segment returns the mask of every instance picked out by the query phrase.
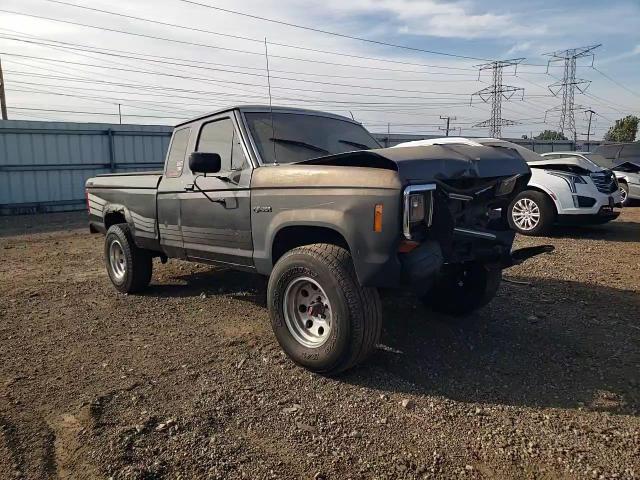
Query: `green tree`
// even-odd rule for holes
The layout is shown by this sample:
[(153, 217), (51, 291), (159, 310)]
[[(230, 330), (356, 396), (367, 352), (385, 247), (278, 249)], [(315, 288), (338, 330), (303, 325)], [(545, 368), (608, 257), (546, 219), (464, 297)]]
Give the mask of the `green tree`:
[(556, 131), (549, 130), (545, 130), (539, 134), (535, 137), (534, 138), (538, 140), (567, 140), (567, 138), (563, 133)]
[(635, 140), (638, 129), (639, 119), (637, 116), (629, 115), (621, 119), (615, 121), (615, 125), (611, 127), (605, 135), (604, 140), (618, 142), (631, 142)]

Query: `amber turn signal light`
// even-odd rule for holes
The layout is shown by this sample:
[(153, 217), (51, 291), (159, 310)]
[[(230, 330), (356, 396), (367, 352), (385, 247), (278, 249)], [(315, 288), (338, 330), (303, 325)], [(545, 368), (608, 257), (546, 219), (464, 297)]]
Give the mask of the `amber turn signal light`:
[(378, 233), (382, 231), (383, 205), (382, 204), (376, 204), (374, 210), (374, 232)]

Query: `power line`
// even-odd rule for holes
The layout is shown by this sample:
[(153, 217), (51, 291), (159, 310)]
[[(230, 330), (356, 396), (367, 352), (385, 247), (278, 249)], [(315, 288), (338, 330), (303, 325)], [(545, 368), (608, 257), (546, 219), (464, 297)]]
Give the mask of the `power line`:
[(594, 65), (592, 68), (597, 72), (607, 79), (625, 90), (638, 97), (640, 97), (640, 94), (630, 89), (624, 85), (612, 78), (608, 75), (601, 71), (597, 68)]
[[(393, 95), (371, 94), (356, 92), (348, 92), (336, 91), (328, 92), (324, 90), (318, 90), (294, 87), (272, 86), (273, 89), (297, 91), (326, 94), (358, 96), (382, 98), (424, 99), (424, 94), (459, 96), (468, 96), (468, 94), (453, 92), (446, 92), (396, 89), (381, 87), (357, 86), (359, 85), (333, 83), (329, 82), (313, 82), (309, 81), (308, 83), (313, 83), (335, 87), (361, 88), (367, 90), (378, 90), (403, 93), (417, 93), (423, 96), (399, 95)], [(204, 77), (194, 77), (186, 75), (173, 74), (161, 72), (149, 72), (144, 70), (113, 67), (107, 67), (111, 70), (115, 70), (136, 73), (143, 73), (189, 80), (205, 81), (209, 83), (220, 84), (232, 84), (246, 86), (254, 86), (264, 87), (264, 85), (252, 83), (233, 81), (228, 79), (223, 81), (211, 79)], [(5, 53), (6, 55), (15, 56), (22, 58), (32, 58), (61, 63), (101, 68), (105, 68), (104, 66), (49, 58), (17, 54)], [(289, 80), (296, 80), (283, 77), (271, 77), (274, 78)]]
[[(67, 81), (75, 83), (94, 83), (113, 86), (118, 86), (140, 90), (145, 90), (145, 95), (160, 96), (167, 96), (177, 98), (188, 98), (197, 100), (201, 100), (201, 97), (192, 97), (176, 96), (175, 94), (161, 93), (147, 93), (148, 90), (155, 91), (179, 92), (210, 96), (211, 95), (227, 97), (240, 96), (237, 94), (232, 94), (217, 92), (187, 89), (155, 85), (135, 84), (117, 82), (95, 79), (81, 79), (66, 76), (37, 74), (30, 72), (11, 71), (10, 73), (14, 75)], [(456, 103), (446, 102), (434, 103), (436, 102), (423, 103), (413, 102), (409, 103), (387, 102), (376, 102), (370, 101), (366, 102), (334, 100), (312, 99), (305, 100), (305, 99), (286, 97), (273, 97), (280, 99), (301, 102), (350, 106), (354, 105), (359, 106), (376, 106), (381, 107), (388, 106), (411, 107), (416, 109), (437, 108), (455, 105), (468, 106), (468, 102), (460, 102)], [(60, 88), (60, 85), (48, 84), (41, 84), (21, 81), (17, 83), (56, 87)], [(256, 97), (258, 96), (248, 94), (243, 97)], [(73, 86), (62, 87), (76, 89), (79, 87)], [(264, 98), (264, 96), (259, 96), (259, 98)], [(101, 88), (96, 90), (103, 91)]]
[[(53, 18), (40, 15), (30, 14), (3, 9), (0, 9), (0, 12), (23, 16), (56, 22), (117, 33), (139, 37), (147, 38), (181, 44), (201, 47), (246, 54), (255, 55), (262, 55), (262, 53), (239, 49), (224, 47), (208, 44), (175, 39), (147, 34), (94, 25), (78, 22)], [(375, 58), (371, 57), (360, 57), (364, 59), (390, 63), (425, 67), (430, 65), (417, 63)], [(313, 59), (307, 59), (278, 55), (271, 55), (271, 57), (296, 61), (315, 63), (319, 63), (336, 64), (331, 62), (325, 62)], [(335, 53), (333, 54), (345, 56), (343, 54)]]
[[(58, 0), (43, 0), (50, 2), (101, 13), (155, 24), (193, 31), (248, 41), (262, 44), (262, 40), (255, 38), (235, 35), (189, 26), (155, 20), (91, 7), (71, 3)], [(387, 61), (387, 59), (382, 59), (357, 55), (347, 54), (343, 52), (337, 52), (310, 48), (298, 45), (294, 45), (269, 41), (270, 44), (283, 47), (313, 52), (372, 60), (383, 61)], [(469, 68), (454, 67), (422, 64), (423, 65), (438, 68), (444, 68), (464, 70), (473, 70)], [(465, 58), (475, 58), (469, 57), (462, 57)], [(453, 54), (448, 55), (453, 57)]]
[(404, 45), (400, 45), (346, 34), (305, 26), (283, 21), (259, 16), (224, 8), (198, 2), (191, 0), (176, 0), (185, 3), (195, 5), (228, 13), (286, 26), (315, 32), (348, 39), (374, 44), (413, 51), (437, 55), (466, 59), (487, 61), (488, 59), (449, 53), (412, 47)]
[[(42, 108), (18, 107), (10, 107), (14, 110), (34, 111), (77, 114), (92, 115), (116, 116), (120, 115), (117, 113), (94, 112), (67, 110), (48, 109)], [(127, 117), (146, 118), (173, 119), (185, 120), (185, 117), (169, 116), (141, 115), (129, 114), (128, 113)]]
[[(52, 48), (64, 48), (77, 55), (74, 51), (78, 51), (122, 58), (165, 64), (169, 64), (211, 70), (211, 68), (204, 67), (200, 65), (210, 65), (261, 71), (265, 68), (252, 67), (230, 64), (200, 61), (196, 60), (147, 54), (143, 53), (111, 49), (104, 51), (99, 50), (95, 47), (74, 43), (62, 42), (54, 40), (38, 41), (18, 38), (0, 34), (0, 38)], [(340, 78), (358, 80), (390, 81), (399, 82), (452, 82), (452, 80), (446, 80), (394, 78), (363, 77), (348, 75), (334, 75), (325, 73), (319, 74), (315, 73), (286, 70), (270, 69), (274, 72), (311, 76), (318, 76), (330, 78)], [(427, 75), (470, 76), (462, 73), (424, 72), (409, 70), (383, 69), (387, 71)], [(476, 78), (475, 79), (453, 80), (455, 82), (477, 82)], [(167, 62), (167, 60), (176, 60), (189, 63), (177, 63)], [(201, 64), (195, 66), (190, 63)], [(143, 57), (153, 57), (153, 59)]]
[[(322, 85), (364, 89), (369, 90), (377, 90), (404, 93), (435, 94), (440, 95), (467, 96), (470, 94), (453, 92), (424, 91), (420, 90), (399, 89), (384, 87), (376, 87), (370, 86), (317, 81), (314, 80), (275, 76), (271, 75), (271, 78), (283, 80), (317, 84)], [(205, 80), (212, 81), (216, 83), (229, 83), (247, 86), (259, 86), (264, 87), (264, 85), (252, 83), (240, 82), (229, 80), (220, 81), (205, 77), (196, 77), (158, 72), (152, 72), (136, 69), (109, 67), (110, 70), (116, 70), (137, 73), (145, 73), (179, 78), (193, 80)], [(103, 65), (89, 64), (85, 62), (76, 62), (65, 60), (38, 56), (18, 54), (6, 52), (0, 52), (1, 54), (23, 58), (27, 58), (74, 65), (78, 65), (90, 67), (105, 68)], [(240, 72), (232, 70), (209, 68), (213, 70), (228, 73), (240, 74), (245, 75), (263, 78), (268, 78), (263, 74)], [(308, 91), (312, 92), (315, 90), (305, 89), (300, 89), (292, 87), (273, 87), (282, 89)], [(348, 92), (349, 94), (358, 95), (358, 93)], [(343, 94), (341, 92), (330, 92), (335, 93)]]

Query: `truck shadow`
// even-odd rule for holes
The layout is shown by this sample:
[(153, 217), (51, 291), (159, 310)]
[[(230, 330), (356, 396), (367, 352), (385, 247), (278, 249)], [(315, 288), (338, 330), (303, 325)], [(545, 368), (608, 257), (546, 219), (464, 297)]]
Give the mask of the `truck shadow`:
[[(364, 386), (381, 391), (422, 395), (437, 395), (464, 402), (540, 407), (581, 408), (640, 416), (640, 293), (578, 282), (525, 278), (515, 278), (531, 285), (504, 283), (492, 303), (466, 318), (457, 319), (432, 312), (413, 296), (395, 291), (383, 292), (384, 325), (381, 346), (367, 363), (340, 376), (335, 380)], [(266, 308), (266, 279), (253, 274), (221, 269), (213, 269), (163, 278), (163, 284), (153, 284), (145, 294), (151, 296), (194, 297), (202, 295), (225, 295)]]
[(532, 283), (531, 287), (504, 283), (498, 297), (489, 305), (462, 321), (431, 312), (411, 297), (386, 296), (383, 302), (385, 323), (380, 348), (370, 361), (340, 377), (341, 381), (390, 392), (443, 396), (457, 401), (537, 407), (583, 408), (614, 413), (640, 415), (640, 295), (636, 292), (566, 281), (521, 279)]
[(160, 284), (154, 282), (140, 295), (155, 297), (194, 297), (201, 296), (226, 295), (244, 301), (248, 301), (266, 308), (266, 294), (267, 278), (260, 275), (223, 268), (210, 267), (212, 269), (179, 275), (172, 275), (168, 278), (160, 278), (164, 282)]

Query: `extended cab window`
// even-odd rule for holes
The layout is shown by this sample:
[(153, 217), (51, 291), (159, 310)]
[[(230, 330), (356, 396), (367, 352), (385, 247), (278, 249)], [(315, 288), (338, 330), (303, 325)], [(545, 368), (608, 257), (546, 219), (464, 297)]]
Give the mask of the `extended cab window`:
[(227, 171), (240, 170), (246, 168), (247, 162), (242, 147), (240, 143), (240, 139), (236, 132), (232, 121), (228, 118), (224, 118), (206, 124), (202, 127), (196, 151), (212, 153), (217, 153), (221, 158), (221, 171)]
[(180, 177), (182, 173), (186, 153), (191, 129), (188, 127), (175, 131), (167, 158), (166, 173), (166, 177)]

